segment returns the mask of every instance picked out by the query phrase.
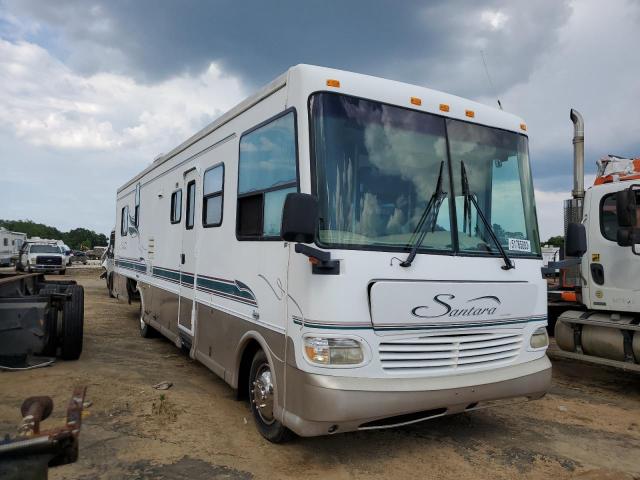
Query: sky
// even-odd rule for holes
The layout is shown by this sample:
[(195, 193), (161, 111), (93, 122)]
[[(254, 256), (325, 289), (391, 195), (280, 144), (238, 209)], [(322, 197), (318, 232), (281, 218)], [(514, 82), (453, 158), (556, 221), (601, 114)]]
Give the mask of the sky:
[(0, 219), (30, 219), (66, 230), (82, 226), (107, 234), (114, 226), (116, 189), (148, 165), (157, 155), (168, 151), (291, 66), (300, 63), (316, 64), (393, 79), (441, 90), (492, 105), (499, 97), (505, 110), (517, 114), (527, 122), (541, 236), (543, 240), (562, 232), (562, 203), (572, 188), (572, 128), (568, 109), (576, 108), (585, 116), (586, 184), (592, 183), (597, 159), (609, 153), (640, 157), (640, 51), (637, 32), (640, 25), (640, 1), (630, 0), (523, 1), (517, 0), (382, 1), (258, 1), (206, 0), (70, 1), (0, 0)]

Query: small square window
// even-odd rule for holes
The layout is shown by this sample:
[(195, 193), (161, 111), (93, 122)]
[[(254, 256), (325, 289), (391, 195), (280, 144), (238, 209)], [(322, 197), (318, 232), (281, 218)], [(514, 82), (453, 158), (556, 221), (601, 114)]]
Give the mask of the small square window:
[(171, 200), (171, 204), (170, 219), (172, 224), (178, 223), (181, 221), (182, 201), (182, 190), (180, 189), (172, 193)]
[(203, 206), (202, 219), (204, 227), (216, 227), (222, 224), (224, 184), (224, 165), (220, 164), (205, 171), (203, 182)]

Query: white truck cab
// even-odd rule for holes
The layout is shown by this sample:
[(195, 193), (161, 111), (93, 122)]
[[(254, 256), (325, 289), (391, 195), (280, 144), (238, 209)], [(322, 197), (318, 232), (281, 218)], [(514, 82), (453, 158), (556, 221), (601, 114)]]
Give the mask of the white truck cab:
[(30, 273), (37, 272), (58, 273), (62, 275), (66, 272), (66, 267), (65, 256), (58, 244), (54, 241), (27, 241), (23, 245), (19, 255), (19, 259), (17, 264), (16, 269)]

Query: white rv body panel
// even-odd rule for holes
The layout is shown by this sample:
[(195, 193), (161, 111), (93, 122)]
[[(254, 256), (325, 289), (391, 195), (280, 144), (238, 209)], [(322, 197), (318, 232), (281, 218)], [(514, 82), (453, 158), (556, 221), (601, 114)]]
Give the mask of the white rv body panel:
[[(542, 257), (514, 258), (516, 269), (504, 270), (502, 257), (419, 253), (410, 269), (398, 265), (407, 252), (333, 248), (330, 253), (340, 266), (338, 275), (314, 275), (307, 257), (295, 252), (293, 244), (276, 239), (246, 240), (238, 237), (239, 153), (241, 137), (266, 123), (293, 115), (295, 120), (296, 190), (313, 194), (313, 169), (310, 150), (309, 97), (316, 92), (330, 91), (524, 134), (521, 118), (459, 97), (403, 83), (319, 67), (298, 65), (128, 181), (117, 193), (114, 283), (117, 296), (141, 293), (142, 321), (159, 330), (236, 388), (244, 388), (243, 363), (247, 345), (259, 345), (267, 354), (274, 379), (274, 418), (303, 436), (369, 428), (380, 419), (427, 411), (421, 418), (461, 411), (475, 408), (480, 401), (514, 397), (539, 398), (549, 386), (550, 366), (543, 348), (530, 348), (532, 334), (546, 325), (546, 284), (541, 275)], [(304, 343), (306, 337), (354, 339), (362, 346), (363, 358), (359, 365), (314, 365), (305, 354)], [(221, 225), (206, 228), (203, 221), (205, 172), (224, 164)], [(194, 229), (185, 229), (188, 184), (195, 180)], [(181, 189), (181, 218), (172, 224), (173, 194)], [(433, 345), (418, 355), (411, 353), (412, 345)], [(339, 89), (326, 86), (329, 78), (339, 81)], [(136, 222), (136, 191), (139, 187), (140, 203)], [(412, 96), (421, 99), (421, 105), (409, 103)], [(409, 352), (396, 358), (397, 351)]]

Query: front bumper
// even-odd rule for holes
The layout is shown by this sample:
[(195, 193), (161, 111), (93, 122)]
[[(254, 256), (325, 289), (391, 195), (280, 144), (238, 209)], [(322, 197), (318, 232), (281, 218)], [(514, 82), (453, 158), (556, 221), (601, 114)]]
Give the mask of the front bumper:
[(31, 269), (35, 271), (58, 271), (63, 269), (66, 267), (63, 265), (41, 265), (35, 264), (37, 265), (31, 265)]
[(340, 377), (307, 373), (287, 364), (287, 384), (285, 409), (282, 414), (283, 423), (297, 434), (303, 436), (312, 436), (366, 429), (392, 427), (484, 407), (481, 402), (521, 398), (530, 400), (542, 397), (548, 390), (551, 380), (551, 362), (545, 356), (537, 360), (499, 369), (469, 374), (427, 378), (374, 378)]

